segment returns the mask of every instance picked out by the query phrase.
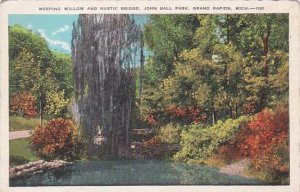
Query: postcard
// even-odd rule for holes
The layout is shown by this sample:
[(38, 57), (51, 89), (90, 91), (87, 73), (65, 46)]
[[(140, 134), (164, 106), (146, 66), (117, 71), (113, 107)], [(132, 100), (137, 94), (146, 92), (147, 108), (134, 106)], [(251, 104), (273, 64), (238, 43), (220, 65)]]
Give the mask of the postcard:
[(128, 1), (33, 1), (5, 1), (0, 4), (1, 36), (1, 82), (1, 111), (0, 116), (1, 160), (1, 191), (196, 191), (300, 191), (299, 178), (299, 124), (300, 96), (299, 77), (300, 7), (298, 1)]

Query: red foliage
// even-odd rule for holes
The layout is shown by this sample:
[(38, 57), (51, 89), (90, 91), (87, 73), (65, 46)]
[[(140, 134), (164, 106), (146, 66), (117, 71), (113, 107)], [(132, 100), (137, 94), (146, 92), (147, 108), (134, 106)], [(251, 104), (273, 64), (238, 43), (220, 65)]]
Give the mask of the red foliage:
[(10, 108), (11, 112), (15, 113), (21, 116), (32, 117), (36, 116), (37, 114), (35, 108), (36, 102), (36, 98), (29, 92), (21, 92), (23, 93), (14, 94), (12, 97), (10, 104)]
[(278, 169), (286, 166), (284, 160), (288, 154), (288, 132), (289, 124), (288, 111), (283, 108), (279, 108), (273, 113), (267, 110), (264, 110), (256, 115), (248, 124), (246, 128), (239, 137), (241, 142), (238, 145), (240, 152), (251, 159), (255, 169), (259, 170), (266, 166), (270, 167), (274, 169)]
[(188, 120), (188, 121), (197, 123), (206, 118), (206, 117), (203, 113), (200, 117), (200, 109), (196, 107), (192, 106), (180, 106), (172, 105), (170, 106), (164, 110), (167, 115), (170, 116), (177, 118), (182, 118)]
[(62, 158), (67, 157), (71, 157), (74, 155), (75, 149), (78, 140), (78, 133), (77, 129), (74, 124), (71, 120), (66, 120), (62, 118), (57, 118), (59, 119), (54, 119), (49, 121), (48, 123), (43, 126), (38, 126), (34, 129), (34, 133), (31, 136), (31, 145), (33, 150), (39, 155), (43, 157), (49, 158), (53, 158), (57, 157)]
[(158, 125), (158, 121), (155, 119), (154, 115), (150, 115), (152, 114), (148, 115), (145, 117), (145, 120), (147, 123), (148, 124), (151, 126), (153, 126)]

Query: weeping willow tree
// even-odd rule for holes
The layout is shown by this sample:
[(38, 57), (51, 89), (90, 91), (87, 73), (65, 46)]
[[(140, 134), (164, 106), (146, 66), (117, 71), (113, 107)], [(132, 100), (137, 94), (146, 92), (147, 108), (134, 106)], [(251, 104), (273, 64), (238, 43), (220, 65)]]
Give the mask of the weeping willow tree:
[(109, 154), (109, 156), (117, 157), (129, 155), (130, 139), (131, 118), (134, 99), (135, 85), (135, 79), (133, 69), (136, 64), (141, 45), (140, 39), (141, 35), (141, 30), (130, 15), (108, 15), (101, 14), (97, 15), (80, 15), (77, 22), (73, 24), (72, 41), (72, 59), (74, 72), (75, 88), (75, 103), (77, 110), (77, 116), (88, 142), (88, 147), (90, 154), (97, 155)]

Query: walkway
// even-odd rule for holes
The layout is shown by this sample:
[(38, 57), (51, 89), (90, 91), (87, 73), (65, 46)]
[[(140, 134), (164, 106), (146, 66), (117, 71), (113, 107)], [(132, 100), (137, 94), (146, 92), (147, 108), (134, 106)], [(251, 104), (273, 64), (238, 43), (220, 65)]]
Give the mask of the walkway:
[(220, 172), (223, 173), (230, 175), (237, 175), (245, 177), (247, 177), (244, 173), (245, 169), (247, 169), (247, 167), (248, 167), (250, 163), (248, 159), (244, 159), (244, 160), (239, 161), (226, 166), (220, 169)]
[(22, 130), (24, 131), (19, 131), (9, 132), (9, 140), (19, 139), (22, 138), (26, 138), (30, 136), (30, 134), (31, 130)]

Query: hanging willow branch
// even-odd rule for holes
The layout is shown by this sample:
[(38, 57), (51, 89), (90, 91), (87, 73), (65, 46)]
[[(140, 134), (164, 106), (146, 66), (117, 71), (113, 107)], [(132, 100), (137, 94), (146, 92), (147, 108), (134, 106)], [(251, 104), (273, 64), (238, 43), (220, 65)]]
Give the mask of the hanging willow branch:
[[(135, 66), (135, 54), (140, 48), (140, 39), (141, 29), (137, 26), (129, 15), (80, 15), (77, 22), (73, 24), (72, 45), (72, 59), (74, 71), (76, 105), (78, 106), (78, 110), (80, 122), (88, 139), (90, 152), (99, 154), (106, 152), (112, 155), (117, 156), (128, 155), (130, 138), (129, 138), (131, 118), (135, 88), (135, 82), (133, 70)], [(94, 142), (97, 136), (102, 137), (101, 143)]]

